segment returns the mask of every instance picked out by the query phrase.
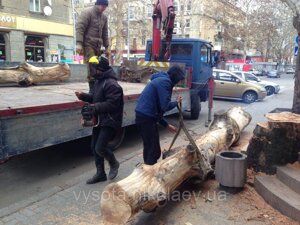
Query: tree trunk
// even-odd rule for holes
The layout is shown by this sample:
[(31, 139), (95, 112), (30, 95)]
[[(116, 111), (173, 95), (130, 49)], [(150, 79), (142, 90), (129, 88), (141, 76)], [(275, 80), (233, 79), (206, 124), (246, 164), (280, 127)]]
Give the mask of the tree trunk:
[(247, 150), (248, 159), (248, 163), (250, 167), (254, 168), (254, 170), (258, 172), (261, 171), (270, 174), (276, 174), (276, 166), (280, 165), (284, 165), (288, 163), (294, 163), (298, 158), (298, 152), (300, 152), (300, 115), (287, 112), (283, 112), (281, 113), (272, 113), (266, 115), (268, 122), (264, 123), (257, 124), (254, 133)]
[(21, 86), (30, 86), (30, 85), (44, 82), (61, 81), (67, 80), (70, 76), (70, 69), (68, 65), (64, 63), (65, 64), (59, 64), (52, 67), (36, 67), (31, 65), (27, 63), (22, 63), (19, 67), (11, 68), (0, 68), (0, 85), (18, 84)]
[(134, 169), (133, 173), (126, 178), (118, 182), (108, 185), (103, 192), (101, 202), (102, 225), (119, 225), (124, 224), (140, 210), (147, 212), (153, 211), (156, 207), (163, 206), (173, 191), (188, 178), (198, 176), (203, 182), (208, 174), (212, 171), (211, 166), (215, 158), (216, 153), (222, 150), (226, 150), (234, 143), (238, 141), (242, 130), (251, 122), (251, 116), (240, 107), (235, 107), (228, 111), (215, 114), (214, 119), (209, 128), (208, 132), (195, 141), (199, 149), (195, 149), (190, 145), (186, 147), (180, 147), (168, 152), (163, 153), (164, 159), (152, 166), (140, 164)]
[[(300, 114), (300, 54), (298, 53), (296, 65), (295, 77), (294, 94), (292, 112), (295, 113)], [(294, 17), (293, 24), (298, 33), (298, 36), (300, 36), (300, 16), (298, 13), (298, 15)], [(300, 49), (300, 41), (298, 44), (298, 49)]]

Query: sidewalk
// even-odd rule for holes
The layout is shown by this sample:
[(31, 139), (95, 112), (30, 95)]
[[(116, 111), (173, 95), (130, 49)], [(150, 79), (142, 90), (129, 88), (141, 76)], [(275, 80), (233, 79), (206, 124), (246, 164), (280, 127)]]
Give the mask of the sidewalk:
[[(171, 200), (165, 207), (157, 209), (154, 213), (147, 214), (143, 212), (139, 213), (133, 220), (128, 223), (130, 225), (216, 225), (222, 224), (227, 225), (235, 224), (242, 225), (247, 224), (252, 225), (275, 224), (296, 225), (299, 224), (282, 215), (266, 204), (262, 198), (257, 194), (252, 186), (253, 182), (253, 174), (249, 171), (248, 183), (242, 192), (234, 193), (228, 190), (222, 190), (214, 179), (206, 182), (201, 186), (197, 184), (192, 185), (186, 184), (180, 187), (177, 196), (173, 196)], [(73, 225), (77, 225), (100, 224), (101, 219), (100, 210), (100, 204), (101, 194), (109, 181), (92, 185), (86, 185), (85, 181), (93, 175), (95, 171), (93, 170), (71, 180), (63, 187), (54, 187), (49, 191), (32, 199), (28, 199), (6, 208), (0, 210), (0, 225), (64, 225), (68, 224)], [(135, 165), (143, 161), (141, 151), (137, 151), (123, 157), (119, 158), (121, 164), (118, 177), (115, 181), (123, 179), (133, 172)], [(245, 131), (242, 136), (240, 143), (236, 148), (240, 150), (244, 150), (247, 139), (251, 133)], [(186, 138), (182, 134), (176, 142), (174, 147), (185, 145), (188, 143)], [(168, 148), (171, 138), (162, 138), (161, 143), (163, 149)], [(200, 134), (202, 129), (195, 127), (193, 134)]]
[[(198, 185), (185, 185), (179, 189), (181, 194), (186, 193), (191, 193), (190, 197), (186, 199), (182, 197), (172, 199), (164, 208), (160, 208), (153, 213), (147, 214), (142, 212), (135, 217), (129, 224), (134, 225), (182, 225), (241, 224), (294, 224), (298, 224), (283, 216), (278, 212), (274, 210), (261, 199), (250, 185), (246, 185), (245, 189), (242, 192), (234, 194), (221, 189), (215, 180), (208, 180), (202, 187)], [(108, 183), (106, 182), (93, 185), (86, 185), (85, 180), (94, 174), (94, 170), (70, 181), (71, 187), (66, 189), (58, 188), (56, 192), (45, 198), (37, 201), (0, 219), (0, 224), (12, 225), (16, 224), (21, 225), (53, 225), (100, 224), (101, 217), (100, 212), (100, 197), (103, 190)], [(123, 179), (131, 173), (136, 164), (142, 161), (142, 157), (139, 152), (135, 152), (121, 159), (121, 165), (118, 180)]]

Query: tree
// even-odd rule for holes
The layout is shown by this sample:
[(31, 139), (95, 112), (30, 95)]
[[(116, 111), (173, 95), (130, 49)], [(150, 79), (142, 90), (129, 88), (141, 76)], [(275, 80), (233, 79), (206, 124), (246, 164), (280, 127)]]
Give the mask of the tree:
[[(299, 114), (300, 114), (300, 57), (298, 53), (296, 65), (295, 79), (294, 90), (294, 94), (293, 103), (292, 112)], [(280, 0), (283, 2), (287, 4), (294, 14), (293, 23), (294, 28), (297, 30), (298, 36), (300, 36), (300, 4), (299, 0)], [(298, 42), (298, 48), (300, 46)]]

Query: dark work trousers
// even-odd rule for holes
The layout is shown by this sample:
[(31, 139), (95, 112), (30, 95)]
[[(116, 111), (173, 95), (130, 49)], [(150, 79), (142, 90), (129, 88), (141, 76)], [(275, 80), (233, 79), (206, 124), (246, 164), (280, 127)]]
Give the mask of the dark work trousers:
[(91, 148), (93, 152), (94, 155), (97, 172), (104, 172), (104, 159), (108, 160), (109, 161), (111, 160), (114, 154), (113, 154), (112, 150), (107, 147), (110, 140), (112, 140), (115, 134), (115, 129), (114, 129), (110, 127), (95, 127), (94, 129), (93, 127), (92, 137)]
[(157, 125), (157, 122), (153, 119), (137, 115), (136, 116), (136, 125), (140, 134), (141, 134), (143, 142), (143, 153), (144, 163), (148, 165), (152, 165), (156, 164), (161, 155), (161, 150), (160, 146), (159, 133)]

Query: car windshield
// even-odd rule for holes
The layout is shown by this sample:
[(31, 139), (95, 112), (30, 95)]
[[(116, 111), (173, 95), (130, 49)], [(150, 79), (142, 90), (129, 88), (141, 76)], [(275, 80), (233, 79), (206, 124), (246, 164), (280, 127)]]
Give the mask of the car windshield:
[(257, 77), (256, 77), (250, 73), (245, 73), (245, 80), (248, 81), (258, 81)]

